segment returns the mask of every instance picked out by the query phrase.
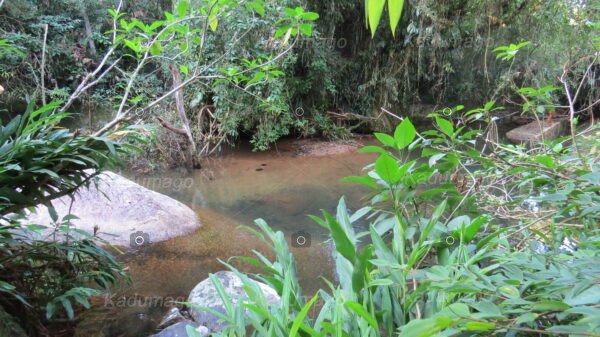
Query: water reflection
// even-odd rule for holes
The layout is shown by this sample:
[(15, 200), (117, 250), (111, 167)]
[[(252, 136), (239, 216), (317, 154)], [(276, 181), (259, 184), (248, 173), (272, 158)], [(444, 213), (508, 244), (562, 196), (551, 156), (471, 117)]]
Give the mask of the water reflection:
[[(324, 230), (307, 218), (306, 214), (318, 214), (321, 208), (333, 212), (340, 197), (344, 195), (350, 208), (357, 209), (366, 191), (354, 185), (340, 182), (343, 176), (360, 174), (362, 168), (374, 159), (374, 155), (351, 153), (318, 157), (297, 157), (283, 145), (278, 152), (260, 153), (240, 151), (205, 162), (203, 169), (190, 175), (180, 171), (169, 171), (156, 176), (138, 176), (130, 173), (130, 178), (147, 187), (175, 198), (196, 210), (203, 226), (193, 234), (154, 244), (126, 254), (121, 260), (128, 266), (133, 281), (131, 285), (115, 292), (114, 298), (133, 297), (186, 298), (190, 290), (210, 273), (225, 269), (219, 262), (233, 256), (250, 256), (255, 249), (272, 257), (266, 245), (247, 232), (238, 228), (241, 224), (249, 225), (257, 218), (263, 218), (273, 228), (284, 232), (297, 262), (300, 281), (308, 294), (324, 286), (320, 278), (333, 279), (330, 250)], [(100, 302), (99, 308), (88, 315), (80, 330), (88, 337), (91, 329), (99, 336), (147, 336), (169, 308), (164, 305), (154, 306), (138, 302), (124, 308)], [(311, 247), (294, 247), (291, 243), (292, 236), (300, 231), (311, 236)], [(233, 265), (249, 272), (259, 272), (232, 259)]]

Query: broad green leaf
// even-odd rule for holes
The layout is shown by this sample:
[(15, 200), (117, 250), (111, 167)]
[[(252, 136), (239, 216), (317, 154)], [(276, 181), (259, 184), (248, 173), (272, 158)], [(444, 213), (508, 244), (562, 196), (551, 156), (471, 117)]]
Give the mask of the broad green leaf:
[(416, 319), (412, 320), (402, 328), (402, 330), (398, 337), (430, 337), (435, 335), (442, 330), (436, 323), (436, 318), (429, 318), (427, 319)]
[(180, 65), (179, 68), (180, 72), (186, 75), (190, 74), (189, 73), (189, 70), (187, 66), (183, 65)]
[(302, 19), (308, 21), (314, 21), (318, 19), (319, 18), (319, 14), (315, 12), (303, 12), (301, 16)]
[(163, 50), (163, 48), (161, 44), (157, 42), (156, 42), (150, 47), (150, 51), (151, 55), (155, 56), (160, 55)]
[(454, 132), (454, 128), (452, 123), (449, 121), (443, 118), (436, 117), (435, 119), (437, 125), (443, 133), (450, 137), (453, 137)]
[(529, 323), (535, 321), (536, 318), (537, 320), (538, 315), (534, 313), (525, 313), (519, 317), (515, 323), (517, 325), (525, 323)]
[(393, 36), (395, 37), (395, 32), (398, 24), (402, 16), (404, 5), (404, 0), (388, 0), (388, 9), (390, 21), (390, 24)]
[(342, 182), (351, 182), (360, 184), (368, 187), (373, 189), (377, 189), (380, 187), (379, 186), (375, 180), (375, 179), (369, 176), (349, 176), (341, 179)]
[(291, 28), (289, 26), (285, 25), (276, 30), (275, 34), (274, 35), (275, 38), (279, 38), (288, 32)]
[(382, 144), (386, 146), (395, 148), (396, 147), (396, 143), (395, 139), (391, 136), (387, 134), (383, 133), (374, 133), (375, 136)]
[(572, 306), (587, 305), (591, 305), (600, 303), (600, 285), (596, 284), (587, 289), (575, 296), (567, 299), (565, 302)]
[(248, 80), (246, 87), (250, 87), (249, 86), (262, 80), (266, 77), (266, 74), (263, 72), (257, 72), (249, 82)]
[(374, 37), (375, 33), (380, 21), (385, 5), (385, 0), (366, 0), (366, 7), (369, 25), (371, 30), (372, 37)]
[(303, 24), (301, 25), (300, 26), (300, 30), (305, 36), (310, 37), (312, 36), (312, 30), (313, 28), (311, 24)]
[(407, 117), (396, 127), (394, 134), (394, 138), (398, 149), (402, 149), (406, 147), (412, 143), (416, 136), (416, 130), (414, 126), (411, 121)]
[(563, 311), (569, 309), (570, 307), (569, 305), (565, 303), (560, 301), (551, 300), (547, 300), (545, 301), (537, 302), (532, 305), (532, 311), (537, 312), (559, 311)]
[(179, 1), (179, 3), (177, 7), (177, 12), (180, 17), (182, 17), (186, 15), (189, 8), (189, 2), (187, 1)]
[(474, 315), (478, 318), (502, 318), (504, 317), (499, 307), (494, 303), (489, 300), (481, 300), (471, 306), (480, 312)]
[(549, 156), (545, 155), (540, 156), (534, 157), (534, 161), (537, 163), (539, 163), (549, 168), (553, 168), (555, 166), (555, 162), (553, 158)]
[(399, 182), (401, 178), (401, 174), (400, 169), (396, 160), (392, 157), (386, 154), (382, 154), (377, 160), (375, 164), (375, 171), (380, 178), (386, 182), (390, 184), (395, 184)]
[(387, 151), (381, 147), (377, 146), (365, 146), (357, 150), (358, 153), (378, 153), (383, 154), (387, 153)]

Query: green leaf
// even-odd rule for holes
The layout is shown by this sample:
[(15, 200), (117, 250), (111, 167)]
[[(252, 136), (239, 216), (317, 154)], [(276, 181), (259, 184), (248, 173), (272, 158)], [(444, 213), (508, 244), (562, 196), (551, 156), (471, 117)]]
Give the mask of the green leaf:
[(443, 118), (436, 117), (435, 119), (437, 125), (443, 133), (452, 138), (454, 133), (454, 129), (453, 124), (449, 121)]
[(344, 303), (344, 306), (357, 314), (364, 319), (372, 326), (375, 331), (379, 330), (379, 327), (377, 321), (361, 304), (352, 301), (348, 301)]
[(534, 313), (525, 313), (519, 317), (515, 323), (517, 325), (525, 323), (529, 323), (535, 321), (536, 318), (537, 320), (538, 315)]
[(394, 134), (394, 138), (398, 149), (400, 150), (406, 147), (412, 143), (416, 136), (416, 130), (414, 126), (410, 120), (406, 117), (396, 128)]
[(56, 307), (54, 303), (55, 302), (48, 302), (46, 305), (46, 319), (51, 319), (54, 315), (56, 311)]
[(365, 146), (357, 150), (358, 153), (375, 153), (386, 154), (387, 152), (386, 150), (381, 147), (377, 146)]
[(266, 76), (267, 75), (263, 72), (257, 72), (249, 82), (248, 80), (246, 87), (248, 87), (253, 84), (263, 80)]
[(387, 134), (383, 133), (374, 133), (375, 137), (384, 145), (389, 147), (396, 148), (396, 143), (395, 139), (391, 136)]
[(359, 255), (354, 266), (352, 277), (352, 285), (354, 292), (358, 293), (364, 288), (366, 275), (367, 275), (370, 262), (369, 261), (373, 258), (374, 246), (372, 245), (367, 245)]
[(68, 319), (71, 320), (74, 318), (74, 311), (71, 303), (67, 298), (63, 298), (61, 301), (62, 304), (67, 314)]
[(402, 16), (404, 5), (404, 0), (388, 0), (388, 8), (391, 30), (393, 35), (395, 38), (395, 32), (398, 24)]
[(337, 220), (331, 216), (328, 212), (323, 211), (327, 226), (329, 227), (331, 234), (335, 244), (336, 250), (344, 257), (353, 264), (355, 263), (356, 259), (356, 254), (354, 246), (346, 234), (344, 230)]
[(157, 42), (156, 42), (150, 47), (150, 51), (151, 55), (155, 56), (160, 55), (163, 50), (163, 48), (161, 44)]
[(187, 66), (183, 65), (180, 65), (179, 68), (180, 72), (186, 75), (190, 74), (189, 73), (189, 70)]
[(218, 24), (218, 20), (216, 16), (217, 15), (211, 15), (211, 17), (209, 19), (209, 25), (213, 32), (217, 30)]
[(532, 311), (537, 312), (559, 311), (563, 311), (569, 309), (570, 307), (569, 305), (565, 303), (560, 301), (551, 300), (547, 300), (545, 301), (537, 302), (532, 305)]
[(182, 17), (186, 15), (188, 11), (189, 7), (189, 2), (187, 1), (179, 1), (179, 3), (177, 7), (177, 12), (180, 17)]
[(366, 6), (368, 21), (371, 31), (372, 37), (374, 37), (375, 33), (380, 21), (385, 5), (385, 0), (366, 0)]
[(303, 20), (310, 21), (314, 21), (318, 19), (319, 18), (319, 14), (314, 12), (304, 12), (303, 14), (302, 12), (301, 19)]
[(264, 8), (261, 1), (260, 0), (258, 1), (254, 1), (247, 4), (246, 5), (249, 10), (253, 10), (257, 12), (260, 16), (264, 16), (265, 12)]
[(274, 33), (274, 38), (278, 38), (282, 36), (291, 29), (288, 25), (285, 25), (276, 30), (275, 35)]
[(57, 222), (58, 220), (58, 215), (54, 207), (48, 207), (47, 209), (51, 219), (53, 222)]
[(496, 328), (496, 324), (495, 323), (487, 322), (467, 322), (464, 326), (466, 330), (471, 331), (486, 331), (491, 330)]
[(587, 305), (595, 304), (600, 303), (600, 285), (596, 284), (587, 289), (575, 296), (564, 301), (572, 306)]
[(313, 297), (302, 309), (294, 320), (289, 334), (290, 337), (296, 337), (297, 334), (300, 327), (307, 315), (310, 309), (317, 299), (318, 299), (319, 293), (318, 293), (313, 296)]
[(351, 182), (360, 184), (368, 187), (374, 189), (378, 189), (379, 187), (375, 179), (369, 176), (349, 176), (341, 179), (342, 182)]
[(375, 171), (380, 178), (389, 184), (395, 184), (399, 182), (401, 178), (401, 174), (399, 166), (396, 160), (392, 157), (386, 154), (382, 154), (377, 160), (375, 164)]
[(303, 24), (301, 25), (300, 26), (300, 30), (305, 36), (310, 37), (312, 36), (312, 30), (313, 28), (311, 24)]
[(502, 312), (498, 306), (489, 300), (482, 300), (477, 303), (471, 306), (480, 312), (476, 314), (476, 318), (504, 318)]
[(379, 279), (371, 280), (368, 285), (369, 287), (384, 286), (390, 286), (394, 284), (394, 282), (390, 279), (386, 278), (383, 278)]
[(412, 320), (402, 328), (402, 330), (398, 337), (430, 337), (435, 335), (439, 332), (443, 330), (443, 328), (437, 324), (437, 319), (433, 318), (426, 319), (416, 319)]
[(545, 155), (540, 156), (534, 157), (534, 161), (537, 163), (541, 164), (549, 168), (553, 168), (555, 166), (555, 162), (553, 158), (549, 156)]

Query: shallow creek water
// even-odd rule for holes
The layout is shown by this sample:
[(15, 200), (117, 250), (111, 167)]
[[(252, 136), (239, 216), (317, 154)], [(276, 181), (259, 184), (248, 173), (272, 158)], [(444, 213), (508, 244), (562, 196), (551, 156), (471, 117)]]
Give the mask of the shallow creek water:
[[(367, 191), (354, 184), (340, 182), (341, 177), (360, 174), (363, 167), (375, 159), (374, 155), (352, 152), (322, 156), (298, 156), (291, 143), (285, 142), (278, 145), (278, 149), (264, 153), (255, 153), (243, 148), (204, 162), (203, 168), (189, 175), (184, 171), (168, 171), (154, 177), (125, 172), (127, 177), (145, 186), (181, 201), (196, 211), (202, 224), (201, 228), (190, 235), (148, 245), (140, 249), (127, 251), (120, 259), (130, 269), (132, 284), (116, 290), (114, 297), (95, 302), (95, 308), (84, 317), (78, 329), (78, 336), (116, 336), (133, 337), (150, 335), (173, 300), (184, 301), (192, 288), (212, 272), (226, 269), (218, 260), (226, 260), (232, 256), (251, 256), (253, 248), (270, 255), (266, 246), (246, 231), (239, 229), (239, 225), (249, 225), (257, 218), (262, 218), (274, 229), (283, 231), (296, 259), (300, 281), (307, 293), (312, 293), (324, 286), (320, 277), (333, 279), (330, 246), (324, 242), (327, 238), (325, 231), (306, 216), (319, 213), (321, 208), (333, 213), (340, 198), (344, 196), (351, 211), (358, 209)], [(311, 239), (310, 246), (294, 247), (291, 242), (294, 232), (307, 232)], [(256, 271), (244, 264), (232, 261), (233, 265), (249, 272)]]

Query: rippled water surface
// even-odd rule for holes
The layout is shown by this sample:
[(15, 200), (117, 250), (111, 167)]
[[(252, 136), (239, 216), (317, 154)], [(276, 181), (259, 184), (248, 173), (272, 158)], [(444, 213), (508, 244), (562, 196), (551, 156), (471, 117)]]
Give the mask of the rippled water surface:
[[(147, 187), (172, 197), (188, 205), (197, 212), (202, 224), (199, 230), (190, 235), (152, 244), (136, 251), (128, 251), (121, 259), (128, 267), (132, 277), (132, 284), (115, 292), (115, 296), (95, 304), (96, 308), (85, 317), (79, 328), (80, 336), (147, 336), (153, 331), (172, 300), (185, 300), (191, 289), (210, 273), (225, 269), (218, 260), (227, 260), (230, 256), (251, 255), (253, 248), (268, 254), (268, 249), (252, 235), (240, 229), (239, 225), (249, 225), (257, 218), (263, 218), (273, 228), (284, 232), (297, 261), (300, 280), (306, 292), (311, 293), (323, 286), (321, 277), (333, 279), (329, 245), (323, 243), (327, 238), (324, 230), (307, 218), (306, 214), (318, 214), (321, 208), (334, 213), (340, 197), (345, 196), (348, 208), (356, 210), (367, 191), (353, 184), (340, 182), (341, 177), (360, 174), (363, 167), (374, 160), (374, 155), (351, 152), (317, 157), (297, 155), (291, 143), (281, 143), (276, 150), (265, 153), (256, 153), (243, 149), (204, 162), (203, 169), (190, 174), (183, 171), (168, 171), (152, 177), (129, 172), (126, 176)], [(310, 247), (293, 247), (291, 240), (296, 232), (306, 232), (311, 239)], [(247, 266), (233, 261), (234, 266), (247, 271), (254, 271)]]

